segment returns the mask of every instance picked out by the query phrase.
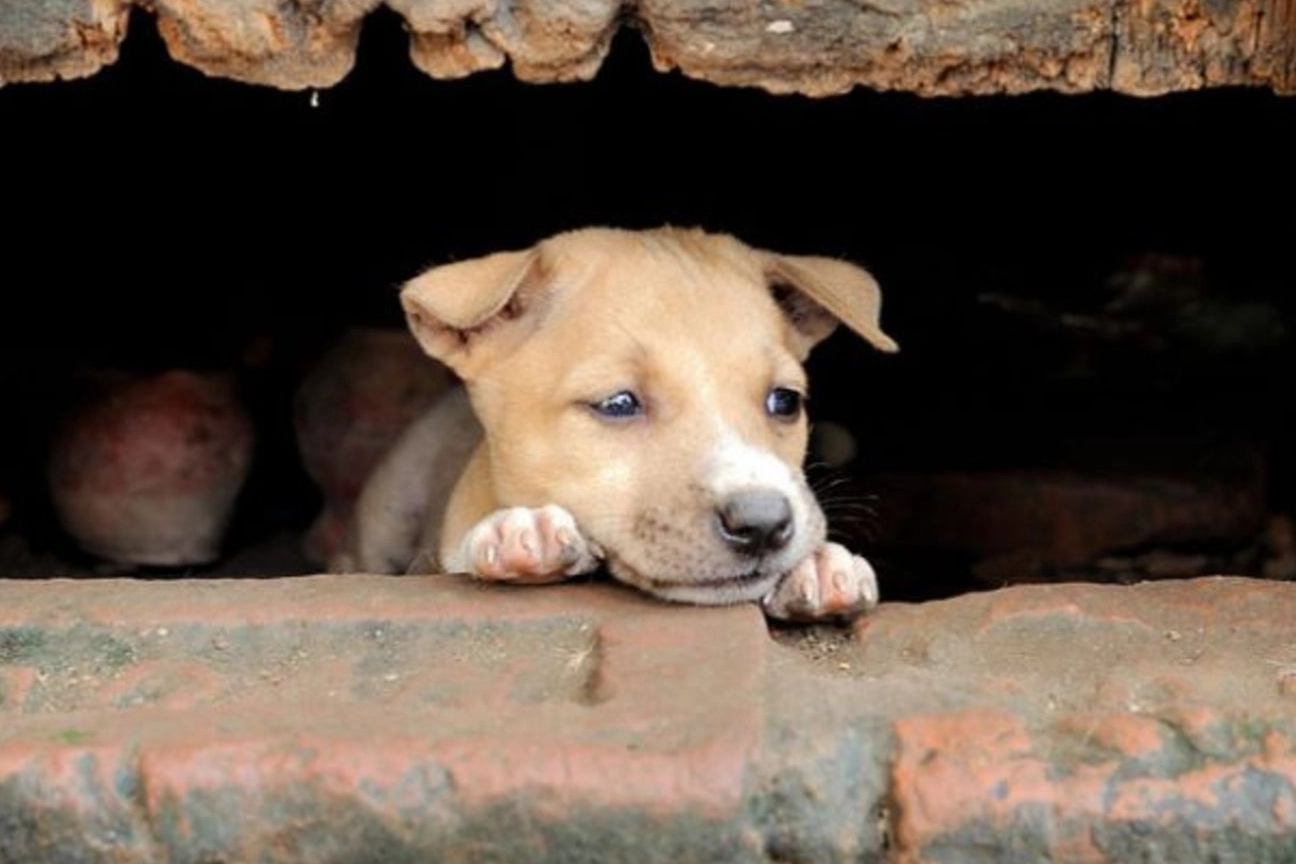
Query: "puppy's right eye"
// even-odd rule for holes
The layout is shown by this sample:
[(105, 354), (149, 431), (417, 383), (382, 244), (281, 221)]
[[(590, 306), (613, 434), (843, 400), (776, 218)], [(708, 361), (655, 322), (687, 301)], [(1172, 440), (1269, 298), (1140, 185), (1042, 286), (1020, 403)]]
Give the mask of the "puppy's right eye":
[(597, 402), (590, 403), (590, 407), (595, 413), (604, 418), (620, 420), (632, 418), (642, 414), (643, 410), (642, 404), (636, 395), (630, 391), (621, 391)]

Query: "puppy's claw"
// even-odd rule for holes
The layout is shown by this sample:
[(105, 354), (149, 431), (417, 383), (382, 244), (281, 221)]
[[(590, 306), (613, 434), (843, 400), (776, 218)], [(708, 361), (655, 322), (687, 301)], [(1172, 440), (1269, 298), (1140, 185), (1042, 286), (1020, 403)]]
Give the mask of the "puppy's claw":
[(556, 539), (559, 545), (561, 562), (565, 568), (570, 568), (581, 560), (584, 550), (577, 537), (566, 529), (559, 529), (556, 533)]
[(461, 544), (459, 559), (467, 565), (463, 568), (473, 575), (490, 580), (526, 583), (553, 582), (594, 570), (600, 564), (591, 544), (587, 543), (569, 512), (555, 504), (539, 508), (511, 508), (497, 511), (481, 521), (468, 532)]
[(841, 594), (846, 594), (850, 589), (850, 583), (849, 578), (845, 572), (841, 570), (834, 570), (832, 573), (832, 585), (836, 593)]
[(535, 531), (530, 529), (524, 529), (517, 535), (517, 544), (520, 551), (526, 559), (535, 559), (539, 557), (538, 540)]
[(814, 580), (804, 579), (795, 587), (797, 606), (804, 609), (814, 609), (818, 586)]
[(840, 544), (827, 543), (785, 576), (762, 602), (766, 614), (775, 619), (802, 621), (840, 620), (855, 617), (875, 605), (878, 597), (876, 577), (872, 568), (864, 558), (853, 555)]

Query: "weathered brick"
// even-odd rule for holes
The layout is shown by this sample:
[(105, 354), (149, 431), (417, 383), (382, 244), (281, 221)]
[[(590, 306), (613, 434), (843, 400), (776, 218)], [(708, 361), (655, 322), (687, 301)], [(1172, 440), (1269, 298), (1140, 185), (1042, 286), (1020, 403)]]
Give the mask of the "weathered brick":
[(451, 860), (573, 860), (551, 841), (628, 850), (664, 831), (689, 861), (741, 842), (750, 766), (761, 738), (764, 629), (757, 609), (703, 610), (661, 606), (621, 590), (495, 591), (454, 580), (319, 578), (267, 582), (137, 583), (0, 583), (0, 716), (0, 801), (11, 831), (0, 833), (0, 860), (35, 860), (54, 850), (72, 860), (371, 860), (372, 849)]
[(1073, 585), (1008, 590), (917, 607), (863, 625), (861, 648), (884, 679), (904, 665), (957, 692), (954, 699), (930, 700), (896, 716), (891, 791), (897, 811), (895, 830), (903, 861), (1282, 861), (1296, 849), (1296, 716), (1282, 690), (1283, 675), (1296, 658), (1285, 621), (1296, 609), (1296, 586), (1235, 579), (1208, 579), (1120, 588)]
[(1296, 722), (1289, 682), (1296, 660), (1289, 624), (1296, 612), (1296, 585), (1225, 577), (1124, 587), (1065, 585), (1016, 588), (919, 605), (885, 604), (852, 629), (782, 630), (772, 642), (757, 608), (706, 609), (663, 605), (611, 584), (499, 589), (450, 577), (351, 577), (245, 581), (0, 582), (0, 861), (336, 861), (341, 860), (556, 861), (1286, 861), (1296, 842)]

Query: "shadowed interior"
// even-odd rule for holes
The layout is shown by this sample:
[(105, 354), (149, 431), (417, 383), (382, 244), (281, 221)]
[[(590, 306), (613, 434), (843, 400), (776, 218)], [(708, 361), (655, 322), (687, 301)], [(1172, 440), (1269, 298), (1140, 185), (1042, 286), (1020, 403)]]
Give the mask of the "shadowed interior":
[[(850, 430), (856, 449), (837, 513), (848, 535), (885, 534), (886, 499), (871, 500), (875, 475), (943, 470), (1171, 468), (1180, 473), (1245, 473), (1260, 453), (1270, 509), (1292, 510), (1289, 406), (1296, 190), (1296, 100), (1253, 91), (1215, 91), (1143, 100), (1108, 95), (941, 99), (863, 92), (821, 101), (725, 89), (654, 72), (636, 35), (622, 34), (601, 77), (588, 84), (528, 87), (501, 71), (454, 82), (433, 82), (410, 67), (398, 19), (378, 14), (367, 24), (357, 68), (340, 86), (314, 97), (213, 80), (167, 59), (148, 16), (136, 12), (120, 63), (89, 80), (0, 89), (7, 223), (0, 272), (0, 391), (10, 418), (0, 433), (0, 487), (19, 505), (4, 532), (21, 534), (34, 552), (84, 564), (61, 538), (44, 500), (42, 468), (52, 429), (89, 370), (236, 369), (260, 432), (258, 457), (231, 530), (232, 550), (306, 527), (319, 502), (297, 459), (291, 421), (291, 395), (314, 359), (350, 324), (400, 325), (395, 286), (426, 265), (529, 245), (545, 235), (580, 225), (701, 225), (777, 251), (845, 256), (868, 266), (884, 289), (883, 322), (903, 351), (888, 358), (841, 332), (811, 357), (812, 415)], [(927, 583), (915, 572), (947, 563), (896, 556), (891, 596), (925, 596), (962, 590), (972, 582)], [(262, 573), (306, 566), (285, 557)]]

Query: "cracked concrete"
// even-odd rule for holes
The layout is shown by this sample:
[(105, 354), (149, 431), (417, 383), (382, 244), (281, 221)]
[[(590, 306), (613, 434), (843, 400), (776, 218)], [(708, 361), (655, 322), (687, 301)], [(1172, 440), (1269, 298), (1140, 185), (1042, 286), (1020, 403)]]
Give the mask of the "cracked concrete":
[[(1229, 85), (1265, 86), (1279, 93), (1296, 93), (1296, 16), (1290, 0), (1242, 0), (1232, 3), (1185, 0), (1063, 0), (907, 0), (869, 5), (847, 0), (753, 4), (740, 0), (682, 3), (677, 0), (516, 0), (398, 0), (385, 4), (403, 18), (410, 33), (412, 63), (434, 78), (455, 78), (509, 64), (517, 78), (534, 83), (585, 80), (595, 76), (618, 29), (629, 24), (645, 35), (656, 67), (719, 84), (825, 97), (859, 86), (932, 95), (1014, 93), (1045, 89), (1075, 93), (1109, 89), (1138, 96)], [(151, 11), (172, 57), (211, 75), (286, 89), (327, 88), (341, 81), (353, 67), (361, 26), (380, 0), (282, 3), (277, 0), (164, 0), (134, 4)], [(58, 0), (50, 4), (0, 4), (0, 83), (84, 77), (115, 61), (126, 29), (131, 0)]]

